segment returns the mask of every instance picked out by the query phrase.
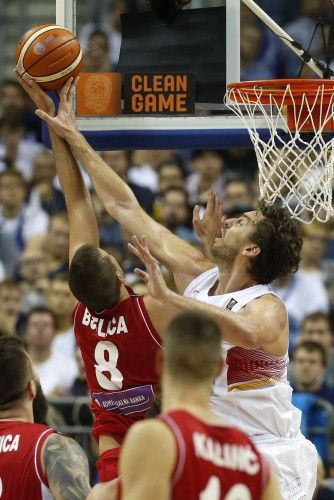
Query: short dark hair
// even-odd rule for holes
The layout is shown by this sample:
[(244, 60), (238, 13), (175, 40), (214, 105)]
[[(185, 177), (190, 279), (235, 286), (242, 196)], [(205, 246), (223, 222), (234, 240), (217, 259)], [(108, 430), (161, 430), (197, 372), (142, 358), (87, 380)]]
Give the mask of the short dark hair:
[(297, 344), (293, 352), (292, 360), (294, 360), (297, 351), (303, 349), (309, 353), (317, 352), (319, 353), (321, 358), (322, 364), (325, 368), (327, 366), (328, 358), (328, 356), (325, 349), (322, 344), (312, 341), (304, 341)]
[(11, 170), (6, 170), (2, 172), (0, 172), (0, 182), (5, 177), (14, 177), (21, 181), (22, 185), (25, 185), (25, 180), (21, 172), (15, 169), (9, 169)]
[(17, 289), (21, 292), (20, 284), (18, 282), (11, 278), (8, 278), (0, 282), (0, 292), (4, 289)]
[(286, 208), (267, 203), (261, 200), (258, 207), (258, 213), (262, 214), (263, 218), (254, 224), (254, 230), (250, 240), (259, 246), (261, 250), (260, 254), (251, 262), (249, 270), (251, 275), (258, 283), (267, 284), (278, 278), (282, 278), (292, 272), (297, 271), (300, 260), (300, 254), (303, 242), (299, 226), (291, 217)]
[(306, 323), (310, 321), (323, 321), (327, 322), (328, 326), (331, 331), (333, 330), (332, 326), (332, 322), (330, 316), (327, 314), (321, 311), (316, 311), (307, 315), (302, 319), (301, 326), (300, 330), (302, 331), (305, 326)]
[(49, 307), (45, 306), (41, 305), (43, 306), (37, 306), (31, 309), (27, 314), (25, 320), (25, 324), (26, 326), (30, 319), (34, 314), (47, 314), (52, 318), (54, 327), (56, 330), (58, 326), (57, 321), (57, 319), (54, 313)]
[(0, 411), (8, 410), (16, 406), (23, 396), (28, 384), (29, 380), (33, 378), (32, 364), (25, 350), (23, 342), (16, 337), (10, 337), (0, 337)]
[(167, 330), (164, 342), (164, 348), (167, 372), (176, 380), (193, 383), (199, 383), (211, 380), (217, 375), (217, 371), (221, 357), (221, 335), (217, 324), (208, 316), (193, 312), (184, 312), (175, 317), (171, 322)]
[(70, 265), (68, 281), (70, 289), (75, 297), (93, 311), (101, 311), (119, 302), (120, 298), (120, 285), (118, 280), (116, 267), (112, 262), (108, 255), (100, 249), (92, 245), (87, 244), (80, 247), (75, 253)]

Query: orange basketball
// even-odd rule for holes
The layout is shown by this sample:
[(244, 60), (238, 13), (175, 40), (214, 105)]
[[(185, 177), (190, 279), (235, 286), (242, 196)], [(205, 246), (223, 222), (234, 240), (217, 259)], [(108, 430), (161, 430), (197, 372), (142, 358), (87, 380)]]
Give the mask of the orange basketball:
[(17, 44), (15, 53), (16, 67), (20, 74), (24, 79), (31, 78), (37, 82), (42, 89), (49, 90), (56, 90), (61, 88), (70, 77), (74, 77), (79, 73), (82, 62), (82, 53), (79, 41), (72, 32), (58, 25), (38, 25), (25, 33)]

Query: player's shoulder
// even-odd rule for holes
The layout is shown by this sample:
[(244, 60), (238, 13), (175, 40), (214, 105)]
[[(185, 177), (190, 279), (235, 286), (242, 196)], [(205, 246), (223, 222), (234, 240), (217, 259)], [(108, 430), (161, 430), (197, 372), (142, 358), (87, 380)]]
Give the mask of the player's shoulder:
[(169, 429), (166, 424), (164, 424), (162, 420), (158, 418), (148, 418), (148, 419), (137, 422), (133, 424), (127, 434), (127, 440), (149, 442), (155, 442), (159, 443), (159, 439), (168, 438), (171, 433)]
[(248, 302), (243, 309), (246, 311), (254, 310), (255, 311), (266, 310), (264, 311), (272, 310), (277, 313), (286, 314), (286, 307), (284, 303), (280, 297), (278, 297), (273, 291), (272, 294), (269, 290), (269, 292), (259, 296)]
[(168, 426), (163, 421), (158, 418), (148, 418), (150, 419), (143, 420), (132, 425), (127, 434), (125, 440), (125, 446), (130, 447), (133, 449), (149, 449), (153, 452), (156, 451), (167, 453), (169, 452), (174, 453), (175, 447), (175, 440), (173, 434)]
[(15, 421), (17, 422), (13, 422), (13, 426), (19, 428), (20, 432), (32, 437), (41, 434), (48, 432), (57, 432), (46, 424), (30, 422), (19, 422)]

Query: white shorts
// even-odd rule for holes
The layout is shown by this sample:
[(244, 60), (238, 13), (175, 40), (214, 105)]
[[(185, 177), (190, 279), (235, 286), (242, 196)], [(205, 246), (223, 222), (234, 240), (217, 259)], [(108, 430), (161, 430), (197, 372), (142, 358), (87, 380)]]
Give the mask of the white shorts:
[(250, 437), (258, 449), (269, 462), (280, 483), (283, 500), (311, 500), (316, 486), (317, 469), (318, 455), (315, 446), (300, 433), (297, 437), (291, 438), (283, 438), (265, 435), (254, 436)]

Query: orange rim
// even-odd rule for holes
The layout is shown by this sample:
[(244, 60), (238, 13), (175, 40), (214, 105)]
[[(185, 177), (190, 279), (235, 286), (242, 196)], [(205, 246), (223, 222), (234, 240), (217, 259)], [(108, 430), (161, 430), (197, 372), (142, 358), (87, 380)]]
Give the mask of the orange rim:
[[(252, 103), (253, 98), (257, 102), (264, 104), (268, 104), (273, 103), (273, 97), (278, 104), (300, 104), (306, 94), (309, 103), (313, 103), (316, 100), (325, 104), (329, 104), (333, 98), (334, 88), (334, 80), (326, 79), (275, 79), (271, 80), (261, 80), (251, 81), (233, 82), (227, 85), (230, 99), (242, 104), (248, 101)], [(288, 94), (286, 91), (287, 86), (290, 86), (290, 91)], [(319, 91), (320, 87), (324, 90)]]

